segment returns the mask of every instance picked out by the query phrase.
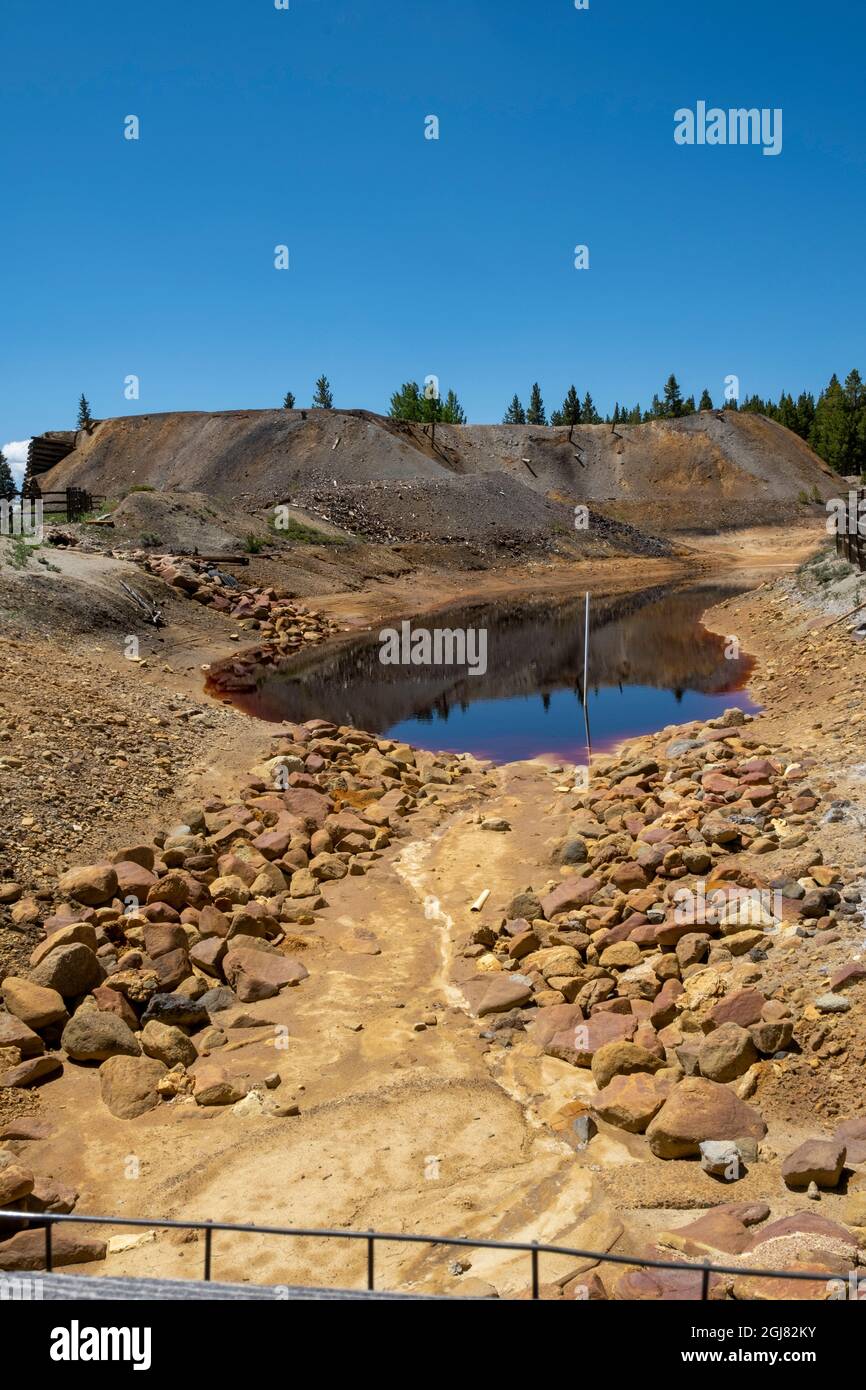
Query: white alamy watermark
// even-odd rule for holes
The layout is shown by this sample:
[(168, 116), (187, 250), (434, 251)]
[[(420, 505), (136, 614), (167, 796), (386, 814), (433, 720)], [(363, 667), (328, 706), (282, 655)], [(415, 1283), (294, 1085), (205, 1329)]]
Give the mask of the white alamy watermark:
[(13, 1276), (7, 1275), (0, 1276), (0, 1302), (9, 1301), (41, 1301), (44, 1296), (44, 1285), (41, 1279), (22, 1274)]
[(487, 630), (483, 628), (428, 629), (414, 628), (408, 620), (403, 620), (399, 631), (394, 628), (382, 629), (379, 634), (380, 648), (379, 657), (381, 664), (392, 665), (439, 666), (466, 666), (470, 675), (483, 676), (487, 669)]
[(0, 536), (9, 536), (24, 537), (40, 544), (44, 538), (43, 519), (43, 499), (30, 500), (26, 499), (0, 499)]
[(829, 535), (853, 535), (866, 536), (866, 496), (861, 500), (855, 490), (850, 490), (846, 498), (833, 498), (826, 501), (826, 509), (828, 516), (826, 528)]
[(783, 112), (781, 108), (728, 108), (709, 107), (706, 101), (698, 100), (695, 110), (680, 107), (674, 114), (675, 127), (674, 140), (679, 145), (762, 145), (764, 156), (775, 156), (781, 153), (783, 141)]
[(148, 1327), (130, 1327), (82, 1326), (78, 1319), (72, 1319), (68, 1326), (57, 1326), (52, 1330), (49, 1356), (52, 1361), (74, 1362), (81, 1361), (118, 1361), (131, 1362), (135, 1371), (149, 1369), (151, 1365), (152, 1328)]

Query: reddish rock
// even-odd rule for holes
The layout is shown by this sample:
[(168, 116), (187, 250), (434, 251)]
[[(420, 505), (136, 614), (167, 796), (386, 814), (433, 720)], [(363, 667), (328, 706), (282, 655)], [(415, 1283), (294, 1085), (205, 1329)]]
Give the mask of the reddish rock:
[(861, 1116), (844, 1121), (834, 1130), (833, 1138), (846, 1146), (846, 1164), (857, 1164), (866, 1163), (866, 1116)]
[[(93, 1262), (105, 1258), (107, 1245), (104, 1240), (84, 1235), (71, 1223), (67, 1225), (55, 1225), (52, 1232), (52, 1267)], [(0, 1243), (0, 1270), (5, 1272), (20, 1271), (37, 1271), (46, 1269), (46, 1241), (44, 1231), (40, 1229), (24, 1230)]]
[(558, 914), (575, 910), (586, 905), (601, 888), (601, 881), (595, 878), (580, 878), (573, 876), (565, 880), (544, 897), (541, 903), (543, 916), (550, 920)]
[(513, 936), (508, 947), (508, 954), (511, 959), (519, 960), (539, 948), (540, 944), (539, 938), (534, 931), (530, 929)]
[(157, 978), (160, 992), (171, 993), (190, 973), (189, 953), (185, 949), (168, 951), (159, 957), (152, 965)]
[(805, 1189), (814, 1181), (819, 1188), (833, 1189), (838, 1185), (846, 1157), (846, 1145), (837, 1139), (808, 1139), (785, 1158), (781, 1167), (782, 1178), (788, 1187), (794, 1189)]
[(557, 1033), (543, 1046), (546, 1053), (576, 1066), (590, 1067), (595, 1051), (611, 1042), (632, 1040), (638, 1026), (638, 1021), (634, 1016), (609, 1013), (593, 1014), (587, 1021), (578, 1021)]
[(191, 947), (189, 953), (190, 962), (211, 978), (222, 979), (220, 964), (226, 954), (227, 948), (226, 942), (218, 935), (205, 938)]
[(162, 1063), (145, 1056), (114, 1055), (105, 1061), (99, 1069), (99, 1074), (102, 1100), (112, 1114), (119, 1118), (132, 1119), (156, 1107), (160, 1100), (157, 1084), (168, 1070)]
[(298, 787), (283, 793), (283, 801), (287, 810), (301, 820), (308, 831), (322, 828), (331, 810), (331, 801), (318, 791)]
[(42, 1054), (45, 1049), (43, 1040), (38, 1034), (17, 1017), (10, 1013), (0, 1011), (0, 1047), (16, 1047), (24, 1060)]
[(117, 876), (112, 865), (100, 864), (71, 869), (60, 875), (58, 882), (58, 889), (61, 895), (68, 897), (87, 906), (95, 907), (110, 902), (117, 892)]
[(720, 1263), (719, 1255), (740, 1255), (751, 1249), (754, 1238), (741, 1219), (723, 1208), (709, 1211), (682, 1226), (663, 1232), (658, 1238), (660, 1244), (690, 1257), (709, 1258)]
[(225, 977), (243, 1003), (274, 997), (284, 986), (297, 984), (308, 977), (308, 971), (301, 963), (286, 956), (245, 948), (229, 950), (223, 963)]
[(170, 952), (178, 950), (186, 950), (188, 942), (188, 937), (181, 924), (149, 924), (144, 927), (144, 938), (146, 954), (153, 961)]
[(0, 1074), (0, 1086), (15, 1089), (24, 1089), (38, 1084), (52, 1075), (62, 1070), (62, 1060), (58, 1054), (43, 1054), (22, 1061), (17, 1065)]
[(592, 1103), (595, 1113), (603, 1120), (630, 1133), (643, 1133), (652, 1119), (661, 1108), (673, 1084), (670, 1080), (661, 1079), (645, 1071), (615, 1075), (606, 1087), (600, 1091)]
[(717, 772), (711, 772), (703, 775), (701, 779), (701, 783), (704, 790), (720, 796), (739, 790), (739, 784), (736, 779)]
[(471, 1011), (478, 1017), (483, 1017), (489, 1014), (504, 1012), (528, 1002), (532, 994), (531, 984), (525, 976), (510, 974), (503, 972), (492, 972), (473, 978), (460, 986), (469, 1004)]
[(92, 996), (100, 1010), (111, 1013), (122, 1019), (133, 1032), (140, 1026), (137, 1015), (129, 1001), (122, 992), (107, 985), (101, 985), (92, 990)]
[(206, 905), (201, 909), (197, 926), (202, 937), (217, 936), (223, 938), (227, 938), (231, 925), (231, 921), (229, 917), (212, 905)]
[(766, 1002), (765, 997), (758, 990), (744, 989), (730, 994), (715, 1005), (710, 1014), (710, 1018), (714, 1024), (718, 1026), (728, 1022), (734, 1022), (745, 1028), (760, 1021), (763, 1007)]
[(856, 983), (866, 976), (866, 966), (859, 962), (850, 962), (834, 971), (829, 978), (829, 985), (832, 992), (847, 985)]
[(649, 881), (649, 876), (646, 871), (637, 861), (629, 860), (616, 865), (610, 876), (610, 880), (616, 887), (625, 892), (645, 887)]
[(791, 1272), (818, 1273), (821, 1277), (813, 1281), (804, 1279), (755, 1276), (744, 1273), (734, 1278), (733, 1287), (734, 1298), (738, 1301), (827, 1301), (834, 1297), (834, 1282), (838, 1282), (838, 1272), (829, 1265), (822, 1266), (817, 1260), (795, 1260), (787, 1263), (784, 1267)]
[(749, 1027), (748, 1031), (758, 1052), (765, 1056), (771, 1056), (780, 1051), (784, 1050), (790, 1045), (793, 1035), (793, 1023), (789, 1020), (781, 1020), (777, 1022), (762, 1021)]
[(766, 1125), (758, 1111), (741, 1100), (724, 1085), (699, 1077), (687, 1077), (676, 1085), (647, 1130), (652, 1153), (659, 1158), (680, 1158), (698, 1156), (701, 1141), (747, 1138), (762, 1139), (766, 1134)]
[[(627, 1272), (616, 1277), (613, 1296), (616, 1301), (698, 1301), (702, 1300), (703, 1274), (698, 1266), (692, 1270), (640, 1269)], [(709, 1298), (714, 1301), (725, 1300), (729, 1285), (728, 1276), (711, 1274), (709, 1284)], [(654, 1247), (646, 1253), (652, 1258), (663, 1260), (669, 1258), (670, 1251)]]
[(114, 868), (117, 878), (117, 895), (122, 899), (132, 896), (142, 902), (146, 900), (148, 893), (157, 880), (155, 874), (148, 868), (134, 861), (121, 861), (114, 864)]

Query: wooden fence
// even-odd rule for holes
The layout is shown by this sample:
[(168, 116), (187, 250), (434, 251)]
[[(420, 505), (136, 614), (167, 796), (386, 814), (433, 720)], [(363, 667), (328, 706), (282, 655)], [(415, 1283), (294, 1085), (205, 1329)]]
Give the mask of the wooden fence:
[(843, 557), (861, 572), (866, 571), (866, 536), (861, 535), (858, 522), (861, 512), (866, 517), (866, 488), (852, 489), (849, 498), (852, 502), (856, 490), (856, 513), (852, 517), (852, 508), (849, 504), (846, 513), (846, 525), (844, 529), (840, 528), (837, 516), (835, 546), (837, 555)]
[(24, 490), (24, 497), (31, 501), (41, 500), (43, 505), (43, 518), (73, 522), (78, 521), (94, 510), (105, 499), (100, 495), (94, 495), (85, 490), (77, 488), (43, 492), (35, 478), (27, 483)]

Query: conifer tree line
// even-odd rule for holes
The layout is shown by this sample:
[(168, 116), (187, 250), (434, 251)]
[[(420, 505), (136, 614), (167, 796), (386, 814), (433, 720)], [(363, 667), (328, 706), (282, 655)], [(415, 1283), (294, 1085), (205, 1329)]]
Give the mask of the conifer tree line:
[[(811, 392), (801, 392), (796, 399), (784, 390), (777, 401), (752, 394), (739, 403), (735, 400), (719, 402), (719, 408), (762, 414), (780, 423), (804, 439), (821, 458), (843, 475), (866, 474), (866, 387), (858, 371), (854, 368), (841, 384), (835, 372), (817, 399)], [(515, 392), (502, 420), (505, 424), (565, 425), (605, 423), (635, 425), (656, 419), (677, 418), (716, 408), (708, 389), (704, 387), (697, 406), (693, 395), (684, 398), (676, 376), (671, 373), (660, 396), (654, 393), (649, 409), (642, 410), (640, 404), (631, 407), (616, 402), (613, 413), (601, 417), (588, 391), (582, 401), (575, 386), (570, 387), (561, 406), (550, 413), (549, 422), (538, 382), (531, 387), (529, 408), (525, 409)]]
[(820, 457), (839, 473), (847, 475), (866, 475), (866, 388), (858, 370), (852, 369), (841, 384), (835, 372), (825, 389), (815, 398), (812, 393), (801, 392), (795, 401), (791, 393), (783, 391), (777, 402), (754, 395), (745, 398), (739, 406), (740, 410), (763, 414), (785, 426), (802, 437)]

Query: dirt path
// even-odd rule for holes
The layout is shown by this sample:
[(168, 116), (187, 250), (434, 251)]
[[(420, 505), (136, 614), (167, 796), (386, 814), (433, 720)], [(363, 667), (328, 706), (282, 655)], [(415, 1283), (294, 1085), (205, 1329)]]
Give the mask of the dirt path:
[[(524, 1109), (487, 1071), (479, 1022), (468, 1017), (450, 980), (454, 936), (469, 929), (468, 905), (482, 885), (495, 885), (487, 918), (520, 886), (536, 853), (541, 854), (552, 823), (527, 825), (538, 800), (550, 801), (553, 782), (550, 771), (536, 764), (506, 771), (483, 801), (485, 813), (516, 817), (513, 834), (496, 835), (478, 826), (479, 789), (461, 793), (456, 808), (426, 811), (416, 817), (409, 842), (393, 847), (368, 877), (330, 885), (319, 941), (305, 956), (312, 976), (300, 989), (243, 1010), (263, 1021), (262, 1029), (234, 1029), (218, 1060), (249, 1080), (279, 1070), (283, 1079), (273, 1098), (301, 1104), (299, 1117), (277, 1118), (203, 1109), (183, 1100), (130, 1123), (113, 1120), (99, 1101), (97, 1069), (68, 1068), (52, 1088), (52, 1104), (77, 1117), (76, 1132), (46, 1144), (40, 1157), (82, 1190), (78, 1209), (292, 1225), (460, 1234), (608, 1246), (621, 1231), (590, 1171), (575, 1164), (572, 1150), (525, 1116)], [(225, 1236), (218, 1239), (215, 1272), (222, 1279), (350, 1285), (361, 1280), (363, 1253), (340, 1245)], [(459, 1291), (447, 1250), (391, 1246), (380, 1257), (384, 1281), (442, 1291)], [(184, 1276), (201, 1256), (199, 1247), (164, 1234), (108, 1258), (103, 1272)], [(527, 1262), (489, 1252), (471, 1257), (471, 1271), (506, 1293), (526, 1287)], [(352, 930), (361, 925), (375, 932), (380, 955), (353, 950)], [(544, 1278), (577, 1272), (575, 1261), (550, 1260)], [(289, 1031), (285, 1050), (279, 1039), (282, 1025)]]

